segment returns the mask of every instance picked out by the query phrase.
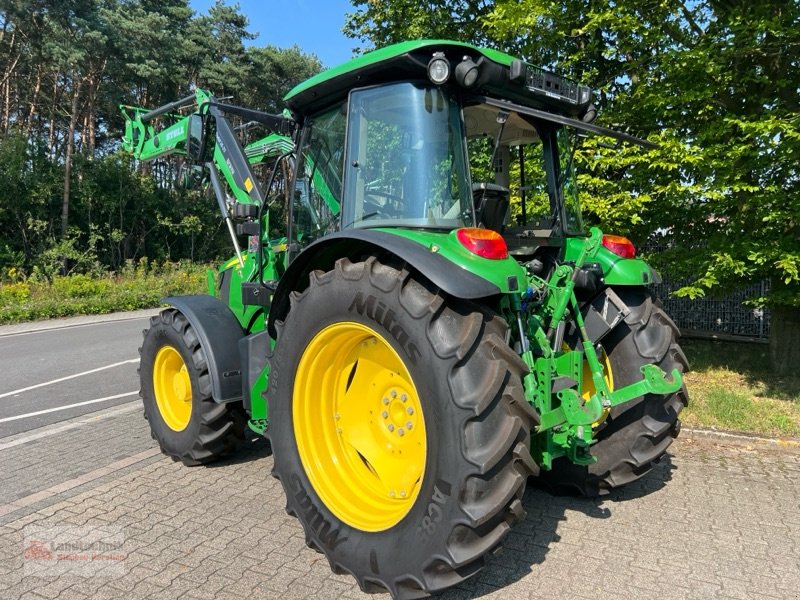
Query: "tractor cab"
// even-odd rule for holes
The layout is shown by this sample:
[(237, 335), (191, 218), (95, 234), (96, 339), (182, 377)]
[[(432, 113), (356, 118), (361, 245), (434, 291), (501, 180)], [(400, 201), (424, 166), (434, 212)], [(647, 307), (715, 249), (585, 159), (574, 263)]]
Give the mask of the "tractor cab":
[(548, 240), (584, 234), (571, 162), (570, 141), (565, 124), (584, 124), (575, 118), (591, 113), (591, 90), (502, 53), (455, 42), (422, 40), (395, 45), (357, 58), (341, 68), (327, 71), (296, 87), (285, 98), (301, 127), (299, 150), (305, 171), (298, 171), (296, 216), (311, 213), (311, 217), (295, 219), (293, 239), (313, 240), (339, 229), (409, 228), (442, 231), (481, 226), (505, 234), (511, 252), (523, 257)]

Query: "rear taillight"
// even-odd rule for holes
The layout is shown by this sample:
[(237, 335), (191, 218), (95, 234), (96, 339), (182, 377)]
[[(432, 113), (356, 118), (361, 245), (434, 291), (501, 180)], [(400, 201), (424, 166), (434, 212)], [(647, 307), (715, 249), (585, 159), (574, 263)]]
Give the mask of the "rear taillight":
[(463, 228), (457, 230), (456, 235), (457, 239), (466, 249), (475, 254), (484, 258), (493, 259), (503, 259), (508, 257), (508, 250), (504, 239), (500, 234), (490, 229), (474, 228)]
[(602, 245), (614, 254), (623, 258), (635, 258), (636, 254), (636, 248), (630, 240), (623, 236), (604, 234), (602, 238)]

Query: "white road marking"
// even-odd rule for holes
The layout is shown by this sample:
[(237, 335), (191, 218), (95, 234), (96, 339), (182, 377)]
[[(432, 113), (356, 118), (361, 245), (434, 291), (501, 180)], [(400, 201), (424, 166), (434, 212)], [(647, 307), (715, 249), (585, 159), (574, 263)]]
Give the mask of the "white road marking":
[(23, 388), (0, 394), (0, 398), (16, 395), (28, 391), (61, 382), (112, 368), (126, 364), (134, 363), (138, 363), (140, 359), (136, 358), (115, 363), (63, 377)]
[(131, 391), (133, 392), (124, 393), (67, 405), (33, 412), (25, 414), (12, 416), (13, 417), (0, 418), (0, 423), (4, 423), (49, 413), (66, 410), (73, 408), (112, 400), (129, 396), (138, 395), (138, 391)]
[(102, 420), (137, 410), (141, 410), (141, 403), (135, 400), (123, 404), (117, 407), (105, 409), (75, 418), (63, 424), (46, 426), (36, 429), (31, 433), (24, 435), (9, 436), (0, 440), (0, 451), (54, 435), (88, 424), (92, 424)]

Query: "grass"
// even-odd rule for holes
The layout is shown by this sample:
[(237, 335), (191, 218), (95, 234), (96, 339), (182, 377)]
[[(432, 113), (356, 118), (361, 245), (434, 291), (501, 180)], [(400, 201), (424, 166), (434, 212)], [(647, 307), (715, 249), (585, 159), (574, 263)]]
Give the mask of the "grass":
[(103, 314), (113, 312), (158, 307), (162, 297), (173, 295), (203, 293), (207, 291), (205, 266), (176, 263), (152, 264), (144, 260), (134, 264), (130, 264), (118, 273), (98, 276), (81, 275), (57, 276), (51, 280), (30, 278), (0, 283), (0, 324), (4, 324), (85, 314)]
[(749, 433), (758, 435), (794, 438), (800, 437), (800, 375), (781, 377), (772, 372), (769, 366), (769, 350), (767, 345), (682, 339), (681, 344), (689, 359), (691, 370), (685, 378), (690, 400), (689, 406), (682, 414), (682, 421), (689, 427), (711, 428)]

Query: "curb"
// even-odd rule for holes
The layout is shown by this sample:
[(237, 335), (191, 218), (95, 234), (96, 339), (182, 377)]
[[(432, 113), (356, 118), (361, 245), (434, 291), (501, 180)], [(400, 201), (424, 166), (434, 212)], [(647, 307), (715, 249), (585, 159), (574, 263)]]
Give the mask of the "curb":
[(757, 446), (762, 447), (768, 447), (772, 449), (786, 451), (793, 453), (800, 453), (800, 440), (794, 439), (768, 438), (750, 434), (706, 429), (698, 429), (683, 427), (678, 440), (692, 441), (696, 438), (701, 440), (742, 447), (752, 449)]
[(155, 308), (132, 311), (93, 315), (83, 315), (39, 321), (34, 321), (11, 325), (0, 325), (0, 337), (37, 332), (92, 324), (146, 318), (158, 314), (163, 308)]

